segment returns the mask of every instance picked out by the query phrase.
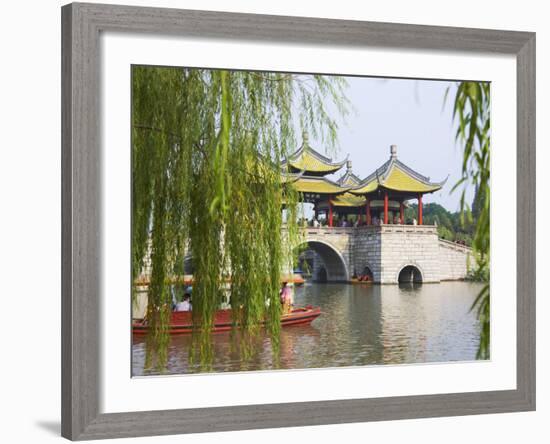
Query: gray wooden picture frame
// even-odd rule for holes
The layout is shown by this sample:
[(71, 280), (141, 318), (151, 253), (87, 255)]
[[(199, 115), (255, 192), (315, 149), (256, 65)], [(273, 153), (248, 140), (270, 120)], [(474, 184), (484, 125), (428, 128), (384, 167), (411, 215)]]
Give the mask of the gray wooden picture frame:
[[(307, 18), (75, 3), (62, 7), (62, 436), (74, 440), (283, 427), (534, 410), (535, 406), (535, 33)], [(100, 105), (99, 98), (100, 56), (99, 34), (104, 31), (190, 36), (327, 45), (335, 47), (378, 47), (509, 54), (517, 58), (517, 386), (515, 390), (290, 403), (103, 414), (99, 410), (100, 309), (101, 211)]]

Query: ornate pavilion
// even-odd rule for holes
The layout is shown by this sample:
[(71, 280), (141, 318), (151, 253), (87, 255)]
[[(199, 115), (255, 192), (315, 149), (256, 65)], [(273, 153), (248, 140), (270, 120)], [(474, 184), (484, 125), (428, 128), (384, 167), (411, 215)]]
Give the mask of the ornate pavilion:
[[(353, 187), (339, 184), (325, 177), (327, 175), (335, 173), (342, 168), (347, 159), (340, 162), (334, 162), (329, 158), (321, 154), (309, 145), (307, 134), (304, 134), (302, 146), (285, 161), (282, 166), (287, 173), (296, 175), (295, 180), (290, 181), (295, 188), (302, 196), (302, 203), (313, 203), (316, 218), (318, 214), (318, 205), (323, 202), (330, 202), (334, 199), (346, 193)], [(333, 226), (333, 206), (329, 204), (329, 208), (325, 210), (327, 219), (329, 226)]]
[[(404, 209), (408, 200), (417, 199), (418, 203), (417, 224), (422, 225), (423, 221), (422, 195), (440, 190), (447, 180), (432, 183), (429, 178), (418, 173), (397, 159), (397, 147), (393, 144), (390, 149), (390, 159), (372, 173), (362, 180), (353, 173), (351, 160), (345, 159), (337, 163), (313, 149), (309, 144), (307, 135), (304, 135), (302, 146), (283, 163), (283, 170), (295, 178), (289, 182), (302, 194), (303, 202), (314, 204), (315, 219), (321, 213), (325, 214), (328, 225), (332, 228), (335, 214), (346, 219), (348, 214), (354, 214), (361, 225), (384, 224), (405, 224)], [(344, 165), (348, 165), (346, 171), (336, 182), (324, 177), (340, 170)]]

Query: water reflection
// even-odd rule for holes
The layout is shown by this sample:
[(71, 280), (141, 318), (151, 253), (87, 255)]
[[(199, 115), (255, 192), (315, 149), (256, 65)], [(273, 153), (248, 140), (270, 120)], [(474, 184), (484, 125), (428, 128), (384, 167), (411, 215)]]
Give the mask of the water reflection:
[[(331, 284), (310, 284), (297, 288), (295, 301), (297, 305), (311, 304), (321, 307), (323, 314), (309, 326), (295, 326), (282, 329), (280, 341), (280, 357), (278, 363), (273, 361), (270, 340), (264, 336), (258, 338), (254, 356), (247, 362), (241, 361), (238, 345), (233, 342), (229, 333), (214, 334), (215, 357), (212, 370), (218, 372), (242, 371), (281, 368), (287, 369), (430, 362), (443, 362), (475, 359), (478, 344), (479, 330), (475, 315), (469, 309), (481, 287), (477, 284), (464, 282), (445, 282), (440, 284), (361, 285)], [(171, 339), (169, 354), (168, 372), (176, 374), (200, 371), (200, 368), (190, 366), (187, 358), (191, 338), (187, 336), (176, 336)], [(145, 351), (144, 339), (134, 336), (133, 353), (133, 375), (142, 375)]]

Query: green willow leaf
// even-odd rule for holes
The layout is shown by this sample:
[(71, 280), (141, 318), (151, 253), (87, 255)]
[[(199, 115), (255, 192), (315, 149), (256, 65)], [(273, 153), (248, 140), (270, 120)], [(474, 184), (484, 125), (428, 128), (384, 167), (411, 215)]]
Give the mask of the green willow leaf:
[[(486, 82), (461, 82), (457, 85), (453, 113), (453, 119), (458, 121), (456, 136), (463, 146), (462, 178), (453, 186), (453, 191), (460, 186), (464, 186), (460, 202), (462, 214), (468, 209), (465, 200), (465, 187), (472, 184), (476, 190), (476, 198), (480, 197), (479, 202), (475, 202), (476, 214), (475, 228), (472, 245), (474, 250), (475, 267), (472, 271), (472, 278), (487, 282), (472, 305), (472, 310), (476, 310), (480, 327), (480, 340), (477, 357), (481, 359), (488, 359), (490, 355), (490, 289), (489, 285), (490, 273), (490, 140), (490, 84)], [(465, 218), (460, 221), (465, 224)]]

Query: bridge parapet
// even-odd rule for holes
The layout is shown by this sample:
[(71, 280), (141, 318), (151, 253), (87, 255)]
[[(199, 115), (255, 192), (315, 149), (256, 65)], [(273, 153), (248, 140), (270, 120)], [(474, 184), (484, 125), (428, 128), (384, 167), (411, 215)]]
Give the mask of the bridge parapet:
[(440, 280), (452, 280), (463, 279), (468, 276), (471, 258), (472, 256), (472, 249), (469, 247), (445, 240), (439, 239), (440, 274)]
[(324, 235), (328, 236), (343, 235), (349, 235), (353, 233), (357, 228), (353, 227), (305, 227), (301, 229), (308, 234), (320, 236)]
[(314, 234), (320, 235), (324, 234), (328, 235), (349, 234), (360, 232), (369, 232), (373, 233), (380, 232), (385, 233), (392, 232), (415, 233), (419, 233), (432, 234), (437, 233), (437, 225), (414, 225), (384, 224), (382, 225), (365, 225), (357, 227), (329, 227), (325, 226), (319, 227), (302, 227), (302, 231)]
[(466, 253), (472, 253), (472, 248), (465, 245), (463, 245), (443, 239), (439, 238), (440, 246), (452, 249)]
[(384, 224), (380, 225), (361, 226), (353, 228), (359, 232), (364, 231), (368, 232), (391, 233), (407, 233), (430, 234), (437, 234), (437, 226), (433, 225), (410, 225), (388, 224)]

